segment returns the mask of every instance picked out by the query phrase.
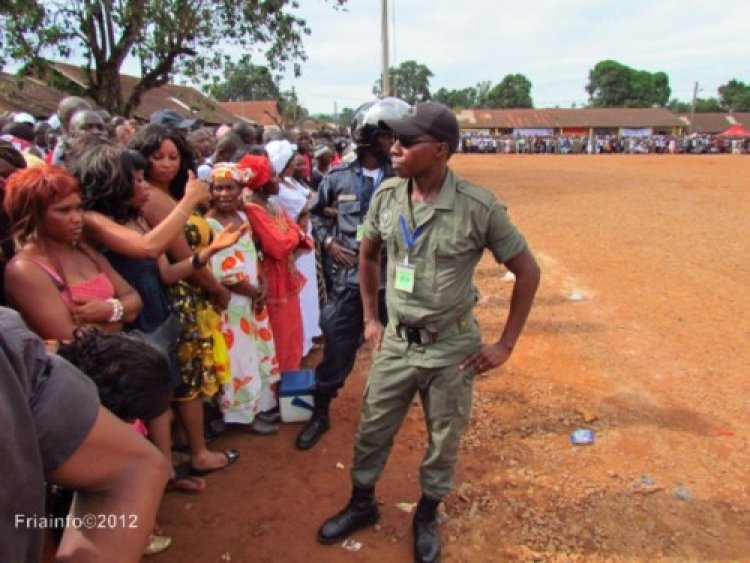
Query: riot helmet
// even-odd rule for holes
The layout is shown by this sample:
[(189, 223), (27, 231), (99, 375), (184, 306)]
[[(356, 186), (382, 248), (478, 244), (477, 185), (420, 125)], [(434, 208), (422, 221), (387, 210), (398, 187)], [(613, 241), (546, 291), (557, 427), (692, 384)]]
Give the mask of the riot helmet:
[(366, 102), (357, 108), (350, 125), (350, 134), (357, 147), (373, 147), (377, 134), (386, 131), (378, 125), (381, 120), (402, 118), (411, 107), (408, 103), (398, 98), (392, 97), (387, 97), (382, 99)]

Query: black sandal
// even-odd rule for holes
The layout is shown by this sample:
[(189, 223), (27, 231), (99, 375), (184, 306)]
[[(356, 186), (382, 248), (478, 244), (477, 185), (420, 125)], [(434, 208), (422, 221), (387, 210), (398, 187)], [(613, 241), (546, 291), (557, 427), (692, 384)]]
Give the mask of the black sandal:
[[(197, 494), (202, 492), (206, 487), (206, 482), (202, 480), (200, 485), (196, 480), (197, 476), (192, 474), (191, 468), (189, 464), (185, 463), (175, 467), (175, 475), (168, 480), (166, 487), (167, 491), (184, 493), (187, 494)], [(195, 486), (186, 486), (187, 482), (191, 482)]]

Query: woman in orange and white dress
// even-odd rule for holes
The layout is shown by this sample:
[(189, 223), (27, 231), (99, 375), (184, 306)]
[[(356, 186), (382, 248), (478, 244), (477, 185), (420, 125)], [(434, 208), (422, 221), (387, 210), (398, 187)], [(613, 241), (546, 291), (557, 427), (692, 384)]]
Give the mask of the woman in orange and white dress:
[[(222, 332), (229, 351), (231, 380), (223, 386), (219, 402), (225, 422), (246, 425), (249, 431), (260, 434), (271, 434), (279, 430), (276, 425), (256, 416), (260, 413), (273, 410), (278, 404), (274, 392), (280, 377), (278, 362), (266, 304), (266, 285), (264, 276), (260, 275), (257, 252), (250, 233), (244, 233), (234, 245), (214, 255), (211, 260), (213, 275), (232, 292), (228, 306), (222, 313)], [(252, 172), (243, 169), (234, 163), (217, 163), (213, 168), (210, 179), (213, 207), (206, 215), (207, 222), (215, 234), (230, 226), (238, 228), (247, 223), (247, 216), (239, 210), (242, 183), (252, 176)]]

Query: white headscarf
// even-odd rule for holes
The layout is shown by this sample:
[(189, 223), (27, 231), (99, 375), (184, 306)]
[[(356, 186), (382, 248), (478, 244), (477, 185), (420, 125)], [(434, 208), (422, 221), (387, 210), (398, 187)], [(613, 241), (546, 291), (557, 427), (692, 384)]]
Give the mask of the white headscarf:
[(265, 148), (270, 159), (277, 174), (281, 174), (288, 165), (297, 150), (297, 146), (291, 143), (287, 140), (275, 140), (266, 144)]

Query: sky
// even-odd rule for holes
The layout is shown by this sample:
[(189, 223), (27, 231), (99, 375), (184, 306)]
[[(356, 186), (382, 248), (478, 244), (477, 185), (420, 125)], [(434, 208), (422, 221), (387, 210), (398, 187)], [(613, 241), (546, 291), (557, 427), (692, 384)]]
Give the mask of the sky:
[[(695, 82), (699, 84), (698, 97), (717, 97), (717, 87), (734, 78), (750, 84), (749, 0), (536, 0), (532, 1), (490, 0), (389, 0), (390, 67), (411, 59), (426, 66), (434, 73), (429, 85), (432, 93), (443, 87), (459, 90), (485, 80), (497, 85), (506, 74), (523, 73), (532, 83), (531, 93), (535, 108), (584, 106), (589, 98), (585, 90), (589, 72), (600, 60), (613, 59), (629, 67), (650, 72), (664, 71), (670, 77), (671, 97), (690, 102)], [(341, 11), (322, 0), (300, 0), (299, 14), (306, 19), (312, 34), (303, 38), (308, 60), (302, 64), (302, 75), (296, 79), (289, 73), (281, 80), (282, 91), (294, 87), (300, 101), (312, 114), (336, 112), (347, 106), (353, 108), (374, 97), (371, 90), (382, 70), (381, 0), (350, 0)]]
[[(535, 108), (584, 106), (589, 99), (585, 89), (589, 72), (600, 60), (612, 59), (634, 69), (668, 73), (672, 92), (670, 97), (690, 102), (695, 82), (699, 83), (698, 97), (718, 97), (717, 88), (734, 78), (750, 85), (750, 31), (750, 0), (389, 0), (390, 67), (411, 59), (431, 70), (430, 91), (435, 93), (439, 88), (462, 89), (486, 80), (496, 85), (508, 74), (524, 74), (531, 82)], [(346, 107), (353, 108), (375, 97), (371, 91), (382, 70), (381, 0), (349, 0), (343, 8), (334, 9), (335, 0), (298, 0), (300, 6), (296, 13), (305, 19), (312, 33), (303, 37), (307, 59), (303, 64), (300, 78), (287, 71), (281, 82), (282, 92), (294, 88), (301, 103), (312, 114), (334, 114)], [(121, 69), (126, 73), (139, 75), (138, 62), (130, 58)], [(254, 64), (266, 64), (264, 59), (256, 58)], [(239, 59), (240, 52), (229, 53)]]

